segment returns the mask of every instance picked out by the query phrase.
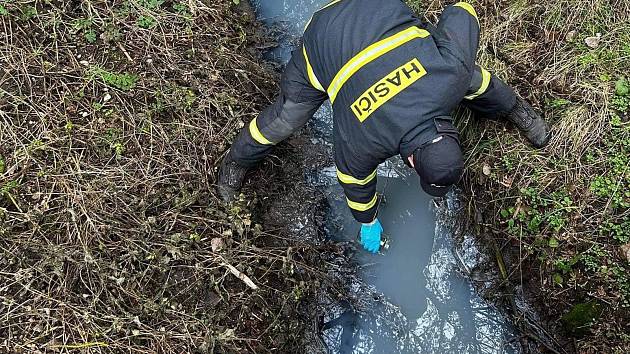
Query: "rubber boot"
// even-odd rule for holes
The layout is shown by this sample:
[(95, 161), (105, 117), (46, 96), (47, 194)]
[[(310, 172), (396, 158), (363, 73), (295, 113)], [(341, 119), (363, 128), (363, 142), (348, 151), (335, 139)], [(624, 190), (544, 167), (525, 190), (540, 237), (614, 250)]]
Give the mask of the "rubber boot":
[(518, 97), (516, 103), (512, 110), (504, 116), (505, 118), (516, 125), (519, 129), (532, 144), (535, 148), (542, 148), (548, 144), (550, 137), (548, 124), (544, 120), (531, 106), (530, 104)]
[(235, 199), (241, 188), (246, 174), (248, 170), (248, 168), (241, 166), (231, 159), (229, 151), (221, 164), (219, 172), (218, 187), (218, 191), (221, 198), (226, 202), (230, 202)]

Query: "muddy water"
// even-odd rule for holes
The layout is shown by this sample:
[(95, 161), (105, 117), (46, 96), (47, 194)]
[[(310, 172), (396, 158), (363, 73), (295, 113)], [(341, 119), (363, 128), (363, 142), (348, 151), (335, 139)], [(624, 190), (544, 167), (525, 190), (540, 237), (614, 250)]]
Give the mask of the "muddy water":
[[(462, 244), (455, 245), (451, 232), (454, 217), (459, 207), (456, 195), (451, 195), (440, 203), (439, 207), (430, 197), (421, 191), (417, 177), (398, 159), (392, 159), (379, 168), (379, 192), (386, 196), (379, 208), (379, 216), (384, 228), (388, 247), (376, 256), (359, 250), (355, 256), (361, 280), (351, 285), (357, 300), (352, 304), (334, 304), (330, 306), (322, 336), (330, 352), (337, 353), (518, 353), (513, 331), (500, 312), (477, 295), (470, 281), (463, 274), (462, 269), (471, 269), (481, 262), (491, 262), (488, 257), (478, 252), (472, 237), (466, 238)], [(276, 31), (279, 37), (279, 46), (268, 53), (269, 58), (282, 63), (286, 62), (312, 12), (326, 4), (327, 0), (253, 0), (258, 18)], [(359, 226), (353, 219), (346, 205), (341, 187), (337, 183), (333, 165), (309, 177), (311, 183), (326, 193), (330, 206), (327, 224), (328, 235), (340, 241), (356, 241)], [(316, 132), (313, 138), (318, 143), (330, 146), (331, 140), (332, 115), (330, 105), (326, 103), (310, 123)]]

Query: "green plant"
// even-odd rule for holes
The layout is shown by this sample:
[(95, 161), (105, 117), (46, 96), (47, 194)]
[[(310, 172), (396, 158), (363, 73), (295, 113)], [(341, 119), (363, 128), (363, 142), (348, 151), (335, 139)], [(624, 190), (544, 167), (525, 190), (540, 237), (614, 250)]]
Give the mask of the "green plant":
[(608, 221), (604, 223), (600, 226), (600, 233), (604, 235), (608, 235), (623, 244), (630, 242), (630, 218), (626, 217), (623, 222), (617, 223), (612, 222)]
[(615, 95), (611, 100), (611, 104), (614, 109), (620, 112), (626, 112), (629, 110), (630, 106), (630, 97), (624, 96)]
[(77, 32), (82, 31), (85, 39), (90, 43), (95, 43), (97, 39), (97, 35), (93, 28), (93, 23), (92, 19), (88, 18), (81, 18), (83, 19), (78, 19), (73, 22), (73, 26)]
[(0, 5), (0, 16), (8, 16), (9, 14), (8, 10), (1, 4)]
[(17, 180), (13, 180), (6, 182), (0, 189), (0, 195), (4, 196), (9, 197), (13, 191), (19, 187), (19, 184)]
[(21, 14), (20, 19), (25, 22), (37, 16), (37, 11), (35, 7), (31, 6), (27, 6), (21, 9)]
[(614, 109), (620, 112), (627, 112), (630, 107), (630, 84), (626, 78), (622, 77), (616, 81), (615, 86), (615, 96), (611, 99), (611, 104)]
[(554, 99), (550, 101), (548, 101), (547, 105), (551, 108), (559, 108), (570, 104), (571, 103), (569, 100), (563, 99)]
[(121, 157), (124, 152), (124, 145), (120, 142), (114, 142), (116, 143), (112, 144), (112, 148), (113, 148), (117, 157)]
[(165, 1), (163, 0), (140, 0), (139, 3), (139, 5), (145, 8), (150, 10), (154, 10), (160, 7)]
[(185, 3), (181, 2), (174, 2), (172, 6), (173, 10), (177, 13), (183, 16), (188, 17), (190, 16), (189, 8), (188, 7)]
[(6, 163), (4, 158), (1, 154), (0, 157), (0, 174), (3, 174), (6, 170)]
[(137, 22), (138, 26), (145, 29), (149, 29), (154, 27), (157, 25), (157, 21), (154, 17), (142, 15), (138, 18)]
[(86, 40), (90, 43), (95, 43), (97, 39), (97, 36), (95, 31), (91, 29), (89, 29), (89, 30), (85, 32), (84, 36)]
[(616, 95), (621, 96), (626, 96), (630, 95), (630, 84), (625, 78), (621, 78), (616, 82), (615, 87), (615, 91)]
[(124, 91), (129, 91), (135, 87), (138, 79), (137, 75), (126, 73), (117, 73), (108, 71), (103, 69), (99, 67), (92, 67), (90, 71), (91, 71), (91, 78), (98, 77), (102, 80), (107, 84), (114, 87)]
[(566, 258), (558, 259), (554, 262), (554, 265), (557, 271), (559, 271), (563, 274), (567, 274), (573, 271), (573, 268), (580, 260), (581, 259), (579, 255), (575, 255), (570, 258)]
[(602, 313), (602, 306), (596, 301), (589, 301), (591, 302), (577, 304), (566, 314), (561, 318), (566, 330), (578, 335), (582, 335), (586, 333), (587, 328), (591, 326), (594, 322), (598, 320)]
[(597, 273), (601, 270), (602, 265), (605, 261), (611, 257), (610, 253), (599, 245), (594, 245), (587, 251), (582, 254), (580, 258), (582, 262), (589, 271)]
[(104, 30), (101, 36), (105, 42), (115, 42), (119, 41), (122, 37), (120, 30), (116, 25), (112, 23), (105, 26)]
[(618, 180), (608, 175), (596, 176), (590, 186), (592, 192), (599, 197), (610, 199), (612, 208), (626, 208), (630, 206), (626, 199), (630, 197), (628, 190), (624, 190), (623, 184), (620, 184)]

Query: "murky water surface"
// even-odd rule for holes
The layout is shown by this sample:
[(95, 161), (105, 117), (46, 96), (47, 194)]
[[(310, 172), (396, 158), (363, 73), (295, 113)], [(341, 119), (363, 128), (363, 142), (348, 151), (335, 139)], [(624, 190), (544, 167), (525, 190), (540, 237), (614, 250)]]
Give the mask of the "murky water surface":
[[(450, 231), (456, 211), (459, 207), (456, 196), (450, 195), (442, 207), (436, 207), (430, 197), (421, 191), (417, 177), (398, 159), (393, 159), (379, 168), (379, 192), (387, 196), (380, 206), (379, 216), (384, 228), (389, 247), (377, 256), (358, 251), (356, 259), (363, 282), (351, 285), (360, 302), (351, 309), (349, 305), (339, 304), (332, 308), (323, 331), (324, 341), (332, 353), (517, 353), (511, 327), (498, 310), (477, 296), (470, 282), (461, 272), (459, 268), (472, 268), (478, 263), (491, 261), (477, 251), (472, 238), (467, 238), (462, 245), (454, 246)], [(311, 14), (325, 4), (327, 0), (253, 0), (259, 20), (279, 31), (279, 46), (268, 54), (271, 59), (285, 63)], [(311, 182), (327, 193), (331, 209), (327, 225), (330, 236), (340, 240), (356, 240), (359, 228), (347, 208), (341, 187), (337, 184), (334, 165), (311, 177)], [(332, 118), (330, 105), (326, 104), (316, 115), (312, 123), (320, 143), (331, 144)]]

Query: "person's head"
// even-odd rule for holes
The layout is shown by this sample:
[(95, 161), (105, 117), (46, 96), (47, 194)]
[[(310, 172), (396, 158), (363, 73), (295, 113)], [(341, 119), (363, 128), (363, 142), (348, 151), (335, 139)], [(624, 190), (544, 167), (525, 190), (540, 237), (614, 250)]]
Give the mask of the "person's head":
[(412, 156), (414, 168), (420, 177), (422, 189), (432, 196), (441, 197), (448, 193), (452, 186), (458, 182), (463, 172), (464, 165), (462, 153), (458, 140), (454, 137), (449, 135), (440, 135), (422, 147), (416, 150)]

